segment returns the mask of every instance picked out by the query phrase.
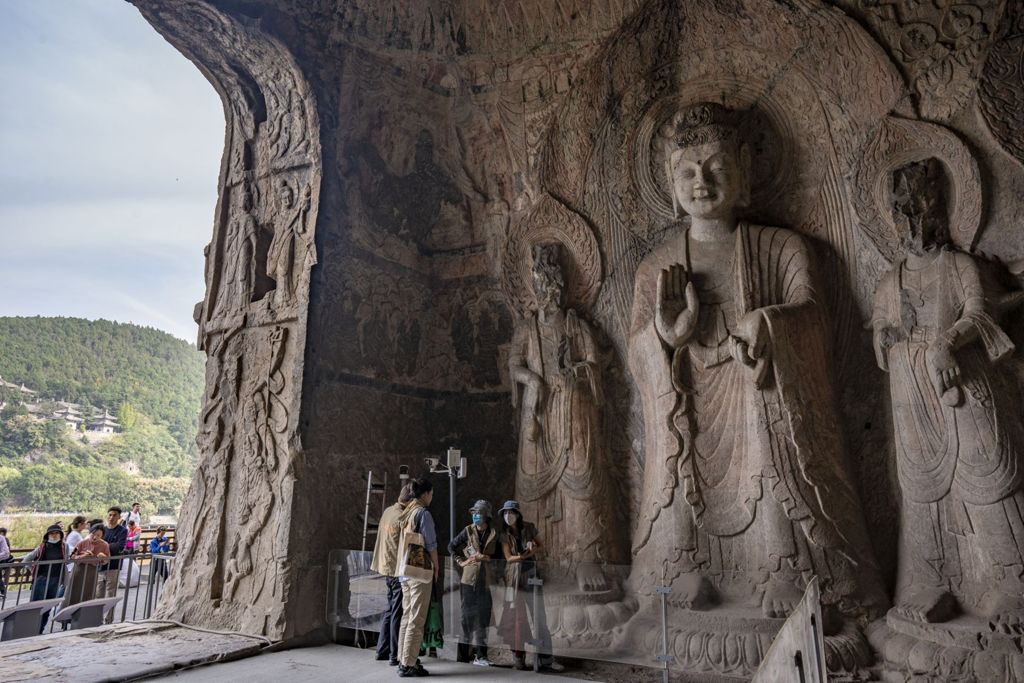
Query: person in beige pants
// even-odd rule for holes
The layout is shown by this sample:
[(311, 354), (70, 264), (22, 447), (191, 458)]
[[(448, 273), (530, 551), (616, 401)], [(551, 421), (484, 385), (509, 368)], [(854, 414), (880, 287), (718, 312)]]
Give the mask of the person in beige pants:
[[(417, 658), (422, 640), (432, 587), (431, 582), (419, 582), (402, 578), (403, 613), (398, 641), (399, 649), (399, 662), (398, 673), (399, 677), (416, 677), (428, 675), (425, 669), (418, 663)], [(428, 509), (433, 499), (432, 484), (424, 478), (411, 481), (413, 499), (407, 507), (400, 520), (403, 529), (411, 520), (414, 531), (423, 535), (425, 549), (429, 554), (435, 583), (438, 576), (439, 569), (436, 532), (433, 519)]]

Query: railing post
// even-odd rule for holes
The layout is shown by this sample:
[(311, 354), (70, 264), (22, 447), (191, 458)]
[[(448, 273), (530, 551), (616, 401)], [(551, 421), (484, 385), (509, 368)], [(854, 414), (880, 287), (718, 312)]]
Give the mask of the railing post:
[[(539, 589), (544, 583), (543, 579), (534, 577), (528, 579), (528, 584), (531, 586), (532, 594), (534, 632), (534, 637), (526, 642), (533, 647), (534, 661), (534, 673), (539, 672), (540, 668), (541, 653), (539, 649), (542, 640), (540, 632), (540, 627), (541, 619), (539, 610), (543, 609), (540, 599)], [(543, 619), (546, 625), (546, 614)]]
[(152, 607), (152, 601), (153, 591), (156, 573), (155, 569), (157, 562), (155, 556), (151, 556), (150, 565), (150, 572), (147, 587), (147, 594), (144, 615), (147, 619), (151, 617)]
[[(460, 589), (459, 576), (455, 567), (455, 556), (449, 555), (446, 563), (451, 572), (450, 613), (449, 617), (452, 633), (456, 634), (455, 641), (457, 647), (459, 640), (455, 608), (455, 595)], [(457, 472), (451, 469), (450, 462), (448, 470), (450, 488), (449, 513), (449, 543), (455, 538), (456, 520), (455, 510), (456, 506), (456, 488)], [(440, 584), (445, 585), (443, 579)]]
[(665, 586), (655, 587), (655, 592), (661, 596), (661, 618), (662, 640), (662, 654), (658, 655), (656, 659), (663, 664), (663, 679), (664, 683), (669, 683), (669, 668), (671, 663), (674, 662), (674, 657), (668, 653), (668, 620), (667, 597), (672, 591), (671, 587)]
[(332, 641), (336, 644), (338, 639), (337, 637), (338, 623), (340, 619), (340, 565), (338, 561), (331, 563), (332, 570), (334, 575), (333, 579), (334, 583), (334, 597), (332, 615)]
[[(131, 559), (129, 556), (127, 559), (129, 563), (127, 566), (126, 579), (126, 583), (122, 608), (121, 622), (123, 623), (126, 619), (127, 605), (129, 596), (131, 580)], [(117, 576), (115, 576), (115, 596), (119, 586), (120, 566), (124, 566), (125, 558), (122, 556)]]

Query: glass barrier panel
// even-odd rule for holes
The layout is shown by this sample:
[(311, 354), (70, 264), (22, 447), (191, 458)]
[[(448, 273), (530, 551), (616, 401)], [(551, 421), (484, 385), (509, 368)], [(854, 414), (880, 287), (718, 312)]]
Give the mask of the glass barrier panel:
[[(630, 566), (604, 563), (569, 567), (541, 560), (519, 563), (495, 559), (477, 563), (476, 568), (459, 566), (443, 556), (439, 581), (431, 587), (431, 605), (428, 610), (423, 652), (427, 656), (434, 647), (446, 658), (471, 661), (478, 655), (485, 657), (500, 650), (509, 651), (528, 668), (548, 663), (552, 658), (564, 657), (658, 667), (661, 653), (661, 608), (637, 619), (640, 601), (627, 590)], [(329, 555), (332, 574), (328, 582), (328, 624), (357, 631), (356, 644), (369, 647), (375, 641), (387, 608), (387, 579), (371, 571), (372, 552), (338, 550)], [(648, 603), (658, 606), (661, 600), (652, 590)]]
[[(640, 574), (630, 566), (602, 563), (569, 565), (544, 559), (519, 562), (491, 559), (467, 563), (442, 557), (441, 580), (430, 589), (431, 600), (421, 656), (430, 656), (434, 647), (443, 658), (469, 662), (478, 657), (501, 660), (525, 668), (541, 667), (559, 658), (581, 659), (684, 671), (711, 679), (752, 676), (785, 621), (784, 615), (803, 598), (800, 588), (811, 577), (795, 575), (784, 583), (790, 590), (773, 589), (763, 576), (721, 571), (704, 575), (680, 572), (671, 577)], [(363, 647), (373, 643), (387, 607), (387, 580), (369, 570), (372, 552), (336, 551), (331, 556), (331, 566), (336, 570), (329, 585), (329, 623), (364, 633)], [(835, 634), (834, 648), (855, 648), (855, 625)]]

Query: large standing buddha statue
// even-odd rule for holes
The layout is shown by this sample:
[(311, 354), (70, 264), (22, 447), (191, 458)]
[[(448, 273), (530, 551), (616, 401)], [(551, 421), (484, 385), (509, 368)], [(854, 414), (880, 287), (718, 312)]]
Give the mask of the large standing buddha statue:
[(718, 604), (759, 609), (764, 617), (784, 617), (794, 608), (811, 576), (821, 577), (823, 602), (837, 604), (841, 610), (874, 613), (884, 607), (885, 596), (869, 546), (859, 501), (848, 472), (833, 404), (827, 334), (820, 292), (812, 276), (812, 255), (805, 241), (794, 231), (754, 224), (737, 218), (750, 197), (748, 146), (741, 140), (739, 113), (715, 104), (700, 104), (678, 112), (663, 129), (667, 175), (676, 209), (687, 213), (690, 223), (645, 257), (636, 276), (629, 344), (630, 369), (644, 406), (644, 484), (634, 544), (631, 589), (644, 596), (661, 584), (672, 587), (671, 602), (687, 609), (709, 609)]

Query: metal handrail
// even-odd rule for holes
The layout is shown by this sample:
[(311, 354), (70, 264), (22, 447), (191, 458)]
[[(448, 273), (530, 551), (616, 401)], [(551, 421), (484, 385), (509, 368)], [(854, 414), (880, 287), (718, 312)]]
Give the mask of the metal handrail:
[[(148, 543), (156, 537), (156, 530), (161, 527), (164, 527), (166, 531), (166, 537), (172, 547), (175, 547), (177, 539), (175, 533), (176, 529), (176, 525), (149, 525), (141, 527), (139, 542), (141, 547), (145, 547), (148, 551)], [(38, 543), (36, 546), (16, 548), (11, 547), (9, 552), (13, 555), (26, 554), (38, 547)], [(83, 532), (83, 539), (89, 535)]]
[[(29, 562), (13, 559), (0, 564), (0, 585), (5, 590), (0, 598), (0, 611), (31, 601), (40, 577), (49, 584), (41, 588), (39, 599), (64, 597), (63, 607), (82, 602), (86, 595), (93, 595), (97, 588), (99, 572), (114, 570), (104, 569), (112, 562), (118, 562), (114, 593), (120, 597), (119, 609), (115, 608), (112, 613), (113, 620), (122, 622), (149, 618), (155, 610), (166, 576), (173, 566), (175, 553), (151, 554), (147, 552), (117, 555), (102, 559), (94, 557), (57, 560), (34, 560)], [(73, 575), (82, 567), (96, 567), (95, 572), (82, 571), (80, 591), (77, 596), (66, 594), (73, 582)], [(119, 586), (124, 563), (128, 565), (124, 587)], [(47, 632), (53, 632), (54, 626), (50, 619)], [(137, 566), (138, 577), (134, 584), (132, 578)]]

